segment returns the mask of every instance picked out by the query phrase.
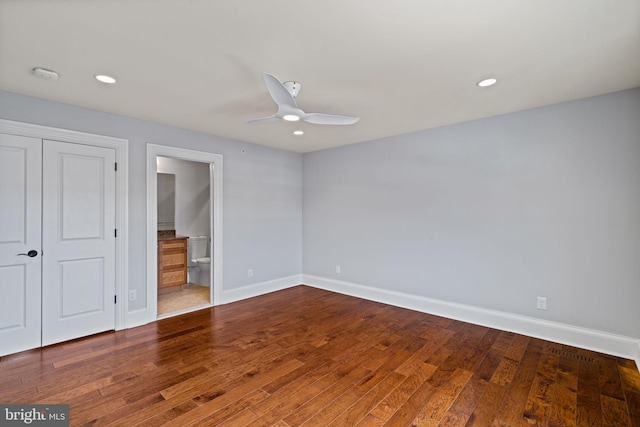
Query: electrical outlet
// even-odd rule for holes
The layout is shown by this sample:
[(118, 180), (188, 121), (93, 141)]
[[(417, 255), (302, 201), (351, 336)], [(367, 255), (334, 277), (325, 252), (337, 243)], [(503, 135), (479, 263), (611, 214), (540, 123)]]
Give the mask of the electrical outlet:
[(547, 310), (547, 298), (545, 297), (537, 297), (537, 309), (542, 310)]
[(137, 290), (129, 290), (129, 292), (128, 297), (129, 301), (133, 301), (137, 300)]
[(340, 274), (341, 272), (341, 267), (340, 265), (336, 265), (336, 266), (335, 270), (337, 274)]
[(252, 278), (253, 276), (253, 269), (248, 269), (248, 278)]

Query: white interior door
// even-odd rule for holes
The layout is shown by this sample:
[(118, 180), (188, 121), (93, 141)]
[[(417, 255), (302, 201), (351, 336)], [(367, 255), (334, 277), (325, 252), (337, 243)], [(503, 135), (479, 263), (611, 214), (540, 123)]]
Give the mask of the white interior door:
[(113, 329), (115, 322), (115, 153), (114, 149), (44, 140), (43, 145), (43, 223), (42, 246), (43, 251), (42, 322), (42, 346)]
[[(42, 158), (40, 139), (12, 135), (0, 134), (0, 356), (40, 346), (41, 338), (41, 192), (42, 174), (41, 170)], [(31, 252), (33, 256), (23, 255)]]

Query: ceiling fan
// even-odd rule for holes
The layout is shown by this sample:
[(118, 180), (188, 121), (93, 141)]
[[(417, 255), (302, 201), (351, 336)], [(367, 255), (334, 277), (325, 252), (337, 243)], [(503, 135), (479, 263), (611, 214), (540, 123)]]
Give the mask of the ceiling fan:
[(300, 120), (308, 123), (326, 125), (350, 125), (355, 123), (360, 119), (357, 117), (320, 113), (306, 113), (296, 106), (295, 98), (300, 89), (300, 83), (295, 81), (280, 82), (276, 77), (268, 73), (263, 73), (263, 78), (268, 91), (278, 108), (276, 114), (267, 117), (251, 120), (247, 123), (251, 124), (277, 121), (281, 119), (294, 122)]

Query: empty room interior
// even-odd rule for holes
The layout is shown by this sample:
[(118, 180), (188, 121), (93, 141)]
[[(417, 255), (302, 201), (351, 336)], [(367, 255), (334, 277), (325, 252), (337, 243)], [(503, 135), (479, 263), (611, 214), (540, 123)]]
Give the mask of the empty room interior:
[(174, 426), (640, 426), (640, 0), (547, 0), (348, 2), (241, 2), (0, 0), (0, 425), (59, 404), (68, 425)]

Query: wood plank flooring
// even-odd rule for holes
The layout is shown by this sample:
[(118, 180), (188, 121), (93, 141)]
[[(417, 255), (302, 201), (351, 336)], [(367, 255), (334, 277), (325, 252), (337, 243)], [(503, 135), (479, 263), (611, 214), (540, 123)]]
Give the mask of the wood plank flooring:
[(632, 361), (311, 288), (300, 286), (251, 299), (182, 315), (124, 331), (112, 332), (0, 358), (0, 403), (70, 403), (71, 425), (114, 426), (410, 426), (640, 426), (640, 374)]

